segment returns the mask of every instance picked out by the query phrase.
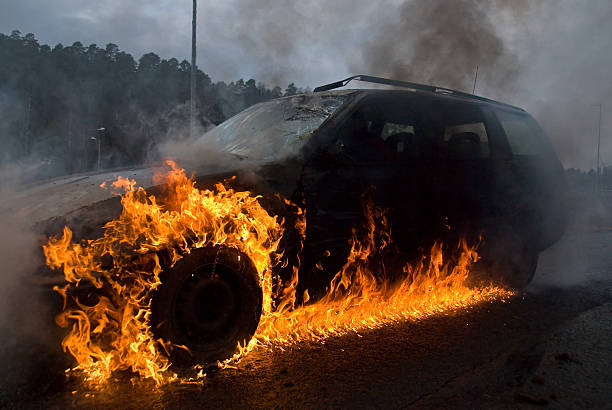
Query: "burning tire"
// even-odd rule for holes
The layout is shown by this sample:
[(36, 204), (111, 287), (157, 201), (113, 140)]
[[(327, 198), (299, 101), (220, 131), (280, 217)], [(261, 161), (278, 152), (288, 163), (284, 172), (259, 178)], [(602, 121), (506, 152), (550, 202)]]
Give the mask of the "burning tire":
[(188, 347), (188, 352), (185, 348), (174, 347), (170, 355), (174, 364), (180, 366), (212, 363), (230, 357), (236, 349), (238, 341), (243, 345), (251, 338), (257, 328), (261, 316), (263, 295), (257, 271), (251, 260), (244, 254), (232, 248), (222, 247), (207, 247), (194, 250), (161, 275), (162, 282), (152, 300), (152, 327), (156, 336), (175, 345)]

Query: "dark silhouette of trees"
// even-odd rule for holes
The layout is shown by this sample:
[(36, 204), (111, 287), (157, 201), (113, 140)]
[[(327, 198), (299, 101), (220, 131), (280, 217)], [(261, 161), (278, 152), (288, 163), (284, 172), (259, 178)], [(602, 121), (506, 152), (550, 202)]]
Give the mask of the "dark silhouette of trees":
[[(139, 164), (158, 157), (156, 149), (160, 142), (172, 138), (183, 138), (187, 135), (168, 135), (174, 133), (181, 134), (181, 125), (188, 132), (189, 77), (191, 66), (187, 60), (162, 59), (154, 53), (146, 53), (138, 61), (112, 43), (100, 48), (95, 44), (85, 46), (78, 41), (69, 46), (58, 44), (52, 48), (47, 45), (41, 45), (33, 34), (14, 31), (9, 35), (0, 34), (0, 141), (2, 148), (0, 155), (0, 168), (12, 163), (27, 162), (37, 165), (38, 173), (34, 177), (48, 177), (94, 169), (97, 164), (97, 142), (94, 138), (102, 138), (102, 168)], [(251, 105), (283, 95), (292, 95), (304, 91), (290, 83), (283, 93), (280, 87), (269, 88), (253, 79), (236, 81), (231, 83), (213, 82), (207, 74), (198, 69), (196, 92), (200, 133)], [(104, 127), (104, 133), (95, 130)]]

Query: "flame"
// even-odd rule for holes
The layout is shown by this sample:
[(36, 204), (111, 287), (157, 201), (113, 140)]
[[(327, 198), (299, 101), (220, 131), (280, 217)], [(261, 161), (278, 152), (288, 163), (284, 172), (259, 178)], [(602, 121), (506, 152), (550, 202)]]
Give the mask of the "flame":
[[(429, 316), (452, 309), (467, 307), (486, 301), (504, 299), (514, 295), (511, 291), (492, 285), (476, 288), (466, 285), (471, 265), (479, 259), (475, 246), (470, 247), (464, 239), (460, 241), (456, 250), (449, 253), (459, 255), (455, 260), (445, 262), (443, 255), (444, 248), (442, 243), (436, 242), (432, 247), (428, 256), (415, 265), (407, 264), (403, 267), (402, 279), (394, 282), (384, 280), (384, 265), (380, 259), (386, 248), (392, 244), (390, 230), (384, 210), (367, 201), (364, 208), (367, 230), (366, 235), (359, 235), (357, 230), (353, 230), (349, 255), (343, 267), (334, 277), (325, 296), (314, 303), (305, 303), (295, 309), (280, 309), (263, 318), (252, 342), (253, 347), (257, 344), (270, 347), (289, 344), (305, 340), (319, 340), (348, 333), (377, 328), (390, 323)], [(375, 272), (372, 268), (373, 261), (382, 272)], [(294, 299), (279, 306), (293, 306)], [(245, 354), (240, 351), (231, 361)]]
[[(219, 183), (214, 190), (198, 190), (195, 185), (175, 163), (168, 161), (170, 169), (166, 174), (157, 176), (156, 181), (168, 184), (167, 200), (160, 204), (154, 196), (147, 196), (143, 188), (136, 188), (134, 181), (120, 177), (111, 186), (116, 189), (126, 189), (121, 199), (123, 210), (120, 216), (104, 226), (105, 233), (101, 238), (80, 243), (72, 243), (72, 231), (66, 226), (61, 237), (52, 239), (43, 247), (47, 263), (52, 268), (63, 268), (65, 278), (69, 285), (77, 288), (83, 280), (106, 292), (91, 307), (76, 299), (71, 305), (66, 299), (66, 288), (56, 289), (64, 296), (67, 307), (55, 320), (62, 327), (72, 326), (61, 346), (76, 359), (77, 365), (73, 370), (81, 370), (92, 384), (101, 384), (108, 380), (113, 371), (129, 369), (160, 384), (175, 380), (177, 376), (169, 370), (170, 363), (165, 353), (172, 348), (169, 342), (155, 339), (150, 327), (150, 306), (152, 293), (160, 284), (161, 267), (156, 251), (167, 249), (172, 250), (172, 265), (196, 248), (212, 245), (223, 245), (233, 247), (248, 255), (253, 262), (260, 277), (264, 295), (263, 315), (268, 315), (272, 307), (272, 258), (282, 234), (282, 227), (277, 218), (268, 214), (248, 191), (237, 192)], [(104, 258), (113, 260), (110, 269), (104, 267)]]
[[(173, 161), (167, 161), (168, 172), (156, 174), (155, 181), (169, 187), (162, 199), (149, 195), (132, 180), (120, 177), (109, 187), (126, 192), (121, 197), (123, 211), (118, 218), (105, 224), (102, 238), (75, 243), (67, 226), (60, 237), (52, 238), (43, 247), (48, 267), (63, 270), (67, 286), (54, 288), (64, 297), (64, 309), (56, 318), (58, 325), (70, 328), (61, 346), (74, 357), (77, 364), (72, 370), (81, 372), (93, 386), (102, 386), (117, 370), (129, 370), (160, 385), (180, 379), (172, 370), (168, 354), (174, 347), (170, 341), (156, 340), (150, 325), (152, 292), (160, 285), (161, 264), (157, 252), (169, 249), (171, 253), (171, 266), (197, 248), (221, 245), (235, 248), (249, 257), (257, 269), (264, 296), (260, 324), (253, 338), (244, 346), (239, 345), (233, 357), (219, 364), (223, 367), (233, 367), (243, 357), (257, 347), (269, 348), (307, 340), (317, 340), (378, 327), (397, 321), (420, 318), (447, 310), (511, 296), (511, 292), (491, 285), (479, 288), (466, 286), (470, 265), (478, 259), (476, 249), (461, 241), (454, 253), (459, 255), (450, 263), (443, 258), (444, 248), (441, 243), (434, 244), (428, 256), (415, 265), (405, 264), (401, 281), (384, 281), (380, 256), (393, 245), (385, 211), (368, 202), (364, 208), (366, 232), (353, 231), (350, 252), (346, 262), (330, 283), (327, 295), (311, 303), (306, 291), (301, 305), (296, 305), (300, 252), (306, 229), (306, 216), (303, 210), (288, 200), (283, 200), (295, 213), (295, 230), (299, 237), (298, 260), (288, 281), (277, 289), (272, 285), (280, 280), (273, 277), (273, 269), (283, 263), (283, 252), (277, 248), (284, 232), (283, 220), (269, 214), (250, 191), (236, 191), (219, 182), (213, 190), (200, 190)], [(94, 301), (82, 301), (70, 297), (70, 292), (84, 283), (99, 289)], [(196, 366), (199, 378), (205, 374)]]

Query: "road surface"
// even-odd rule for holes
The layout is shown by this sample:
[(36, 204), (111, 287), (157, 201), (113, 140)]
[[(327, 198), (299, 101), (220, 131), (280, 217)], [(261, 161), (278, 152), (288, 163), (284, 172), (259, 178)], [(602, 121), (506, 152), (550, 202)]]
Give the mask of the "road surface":
[(171, 386), (155, 391), (149, 383), (133, 382), (120, 375), (105, 392), (89, 392), (62, 374), (67, 359), (47, 343), (26, 343), (3, 353), (5, 368), (1, 375), (0, 407), (29, 408), (101, 407), (116, 408), (337, 407), (395, 408), (399, 407), (506, 408), (548, 406), (552, 408), (609, 408), (612, 401), (612, 285), (612, 228), (586, 231), (574, 230), (541, 256), (535, 279), (526, 292), (505, 303), (497, 302), (420, 321), (390, 325), (382, 329), (327, 340), (324, 344), (304, 343), (285, 350), (259, 351), (250, 355), (235, 368), (210, 372), (202, 386)]

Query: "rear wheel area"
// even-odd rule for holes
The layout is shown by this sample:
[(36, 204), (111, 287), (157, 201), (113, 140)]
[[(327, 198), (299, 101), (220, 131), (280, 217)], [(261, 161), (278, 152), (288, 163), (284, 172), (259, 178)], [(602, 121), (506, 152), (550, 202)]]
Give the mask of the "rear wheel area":
[(178, 346), (183, 346), (188, 348), (175, 347), (171, 352), (171, 359), (175, 365), (182, 366), (213, 363), (230, 357), (234, 352), (239, 342), (243, 345), (249, 341), (257, 328), (261, 316), (263, 295), (257, 271), (251, 260), (244, 254), (233, 248), (221, 247), (207, 247), (194, 250), (160, 275), (162, 282), (152, 299), (152, 328), (155, 336)]
[(498, 261), (494, 262), (492, 268), (494, 273), (498, 274), (503, 283), (515, 289), (520, 290), (524, 289), (533, 279), (537, 268), (539, 254), (540, 253), (524, 245), (521, 249), (515, 250), (508, 253), (505, 258), (502, 258)]
[(501, 233), (497, 233), (484, 245), (480, 254), (481, 258), (474, 267), (475, 272), (475, 276), (479, 282), (483, 280), (501, 284), (517, 290), (522, 290), (531, 282), (537, 269), (539, 254), (539, 249), (530, 241), (510, 229), (506, 229)]

